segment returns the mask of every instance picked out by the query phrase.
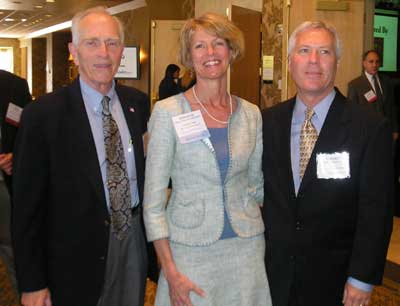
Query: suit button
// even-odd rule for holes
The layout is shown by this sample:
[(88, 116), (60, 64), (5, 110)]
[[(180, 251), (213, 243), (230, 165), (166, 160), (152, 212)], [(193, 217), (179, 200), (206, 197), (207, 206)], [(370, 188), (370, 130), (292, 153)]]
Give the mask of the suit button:
[(105, 260), (105, 256), (101, 256), (99, 259), (103, 261)]
[(289, 257), (291, 261), (295, 261), (295, 256), (294, 255), (290, 255), (290, 257)]
[(298, 200), (299, 199), (305, 198), (304, 197), (304, 195), (300, 193), (297, 195)]
[(300, 221), (296, 221), (296, 227), (295, 227), (297, 231), (303, 230), (302, 229), (302, 225)]

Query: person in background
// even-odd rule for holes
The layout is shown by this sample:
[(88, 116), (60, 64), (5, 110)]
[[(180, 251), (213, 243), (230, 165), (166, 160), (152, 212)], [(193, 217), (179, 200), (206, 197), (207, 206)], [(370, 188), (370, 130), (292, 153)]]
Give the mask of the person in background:
[(368, 104), (372, 109), (386, 117), (390, 121), (394, 141), (398, 140), (399, 133), (398, 120), (397, 116), (398, 116), (394, 93), (394, 88), (389, 77), (378, 72), (381, 65), (380, 56), (376, 50), (369, 50), (363, 54), (363, 72), (360, 76), (348, 83), (348, 99), (353, 102), (360, 104)]
[(144, 179), (144, 162), (143, 135), (146, 131), (148, 98), (145, 94), (135, 89), (115, 84), (114, 76), (119, 66), (124, 46), (124, 32), (122, 24), (103, 7), (95, 7), (76, 14), (72, 20), (72, 41), (69, 45), (69, 50), (79, 70), (79, 77), (70, 85), (41, 97), (23, 111), (16, 144), (13, 172), (14, 197), (12, 231), (18, 285), (21, 292), (21, 305), (26, 306), (143, 306), (147, 264), (146, 249), (141, 217), (141, 207)]
[(0, 176), (3, 178), (10, 195), (12, 191), (11, 184), (12, 161), (13, 149), (15, 140), (19, 124), (21, 114), (24, 107), (31, 101), (31, 97), (28, 85), (26, 80), (16, 75), (4, 70), (0, 70), (0, 169), (1, 171)]
[(160, 82), (159, 89), (159, 100), (161, 100), (169, 97), (179, 93), (180, 92), (180, 88), (178, 84), (178, 82), (180, 70), (179, 66), (178, 66), (174, 64), (169, 64), (166, 69), (164, 79)]
[(312, 305), (337, 306), (365, 306), (369, 304), (373, 285), (381, 284), (392, 227), (393, 187), (391, 148), (391, 132), (388, 120), (364, 105), (349, 102), (334, 85), (337, 68), (341, 53), (340, 41), (336, 30), (322, 22), (307, 21), (299, 25), (290, 36), (288, 47), (288, 63), (289, 71), (297, 89), (296, 96), (263, 112), (263, 144), (264, 200), (263, 213), (267, 249), (266, 264), (274, 306), (308, 306)]
[[(260, 209), (263, 199), (263, 178), (261, 170), (262, 142), (262, 124), (260, 111), (256, 106), (227, 92), (227, 71), (230, 63), (240, 57), (244, 50), (243, 33), (225, 17), (209, 13), (200, 17), (188, 20), (182, 29), (180, 39), (180, 60), (185, 67), (194, 69), (197, 79), (197, 84), (187, 91), (156, 103), (149, 122), (149, 142), (146, 169), (144, 208), (144, 219), (148, 239), (153, 242), (160, 261), (162, 270), (159, 281), (155, 305), (174, 305), (199, 306), (203, 305), (238, 306), (271, 305), (269, 291), (264, 262), (265, 247), (264, 230)], [(171, 195), (167, 204), (166, 188), (171, 177), (173, 185)]]

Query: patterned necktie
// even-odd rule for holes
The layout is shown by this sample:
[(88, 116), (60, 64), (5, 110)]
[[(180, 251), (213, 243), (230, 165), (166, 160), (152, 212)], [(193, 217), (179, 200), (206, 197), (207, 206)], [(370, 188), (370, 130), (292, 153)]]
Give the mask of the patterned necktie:
[(375, 105), (377, 111), (381, 113), (383, 112), (383, 106), (382, 108), (383, 102), (383, 97), (380, 86), (379, 85), (378, 80), (376, 76), (377, 75), (373, 75), (372, 77), (375, 90), (375, 95), (376, 93), (377, 99)]
[(305, 171), (313, 150), (318, 137), (317, 131), (311, 121), (311, 119), (314, 114), (313, 109), (307, 107), (306, 113), (306, 117), (304, 121), (301, 129), (300, 140), (300, 178), (303, 178)]
[(107, 187), (109, 191), (109, 195), (111, 214), (111, 221), (112, 231), (116, 238), (120, 240), (125, 238), (132, 223), (131, 206), (131, 197), (129, 181), (122, 142), (118, 127), (109, 110), (109, 103), (110, 99), (108, 96), (104, 96), (102, 100), (102, 111), (103, 131), (107, 165), (106, 172)]

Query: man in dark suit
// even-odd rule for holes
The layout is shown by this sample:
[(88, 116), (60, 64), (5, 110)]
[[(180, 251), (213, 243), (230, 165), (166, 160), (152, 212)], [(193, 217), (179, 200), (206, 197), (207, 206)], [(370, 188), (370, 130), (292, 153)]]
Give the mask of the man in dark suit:
[(375, 50), (369, 50), (363, 54), (363, 67), (364, 71), (360, 76), (348, 83), (348, 99), (359, 104), (367, 104), (377, 112), (382, 114), (389, 120), (392, 129), (393, 139), (397, 140), (399, 133), (398, 127), (397, 110), (395, 102), (394, 88), (389, 77), (383, 74), (379, 74), (378, 71), (381, 65), (379, 53)]
[(143, 135), (146, 131), (148, 97), (138, 90), (115, 84), (113, 77), (117, 71), (123, 51), (123, 28), (120, 22), (103, 8), (97, 7), (79, 13), (72, 19), (72, 41), (69, 45), (69, 50), (79, 68), (79, 77), (69, 86), (40, 98), (24, 110), (18, 135), (14, 164), (14, 196), (13, 243), (18, 281), (22, 304), (28, 306), (108, 306), (112, 305), (133, 306), (143, 305), (146, 272), (146, 248), (141, 221), (141, 206), (144, 178), (144, 162)]
[(387, 249), (392, 227), (392, 167), (390, 155), (391, 137), (388, 121), (364, 106), (347, 102), (345, 97), (333, 86), (340, 52), (340, 43), (335, 29), (320, 22), (305, 22), (296, 29), (289, 39), (289, 70), (297, 88), (297, 96), (263, 112), (263, 140), (264, 145), (263, 162), (265, 197), (263, 212), (266, 229), (266, 263), (273, 304), (275, 306), (336, 306), (340, 305), (351, 306), (367, 305), (370, 299), (372, 286), (381, 282)]
[(11, 192), (11, 181), (12, 159), (12, 153), (21, 113), (23, 108), (31, 101), (31, 97), (28, 85), (25, 79), (23, 79), (7, 71), (0, 70), (0, 140), (1, 138), (0, 147), (0, 167), (8, 190)]

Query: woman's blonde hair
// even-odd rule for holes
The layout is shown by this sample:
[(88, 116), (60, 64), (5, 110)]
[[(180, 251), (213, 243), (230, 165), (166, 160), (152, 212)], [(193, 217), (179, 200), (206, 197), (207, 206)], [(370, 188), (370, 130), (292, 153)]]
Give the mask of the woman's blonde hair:
[(183, 27), (180, 34), (180, 41), (179, 60), (181, 64), (188, 68), (192, 68), (193, 66), (191, 55), (191, 47), (192, 37), (196, 29), (201, 28), (211, 35), (224, 39), (227, 43), (231, 51), (231, 62), (243, 56), (244, 52), (244, 39), (242, 31), (224, 16), (213, 13), (207, 13), (197, 18), (193, 18), (188, 20)]

